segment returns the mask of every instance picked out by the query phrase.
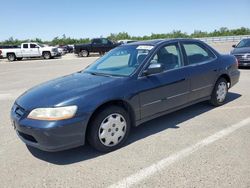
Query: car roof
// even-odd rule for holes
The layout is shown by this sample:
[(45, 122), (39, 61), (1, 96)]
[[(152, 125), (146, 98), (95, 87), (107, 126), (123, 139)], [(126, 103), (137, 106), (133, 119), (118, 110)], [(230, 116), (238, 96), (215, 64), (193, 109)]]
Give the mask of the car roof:
[(172, 39), (162, 39), (148, 40), (135, 42), (127, 44), (124, 44), (124, 46), (142, 45), (150, 45), (155, 46), (162, 43), (168, 42), (172, 42), (187, 41), (192, 42), (190, 41), (195, 42), (200, 42), (200, 40), (194, 39), (189, 39), (179, 38), (176, 38)]

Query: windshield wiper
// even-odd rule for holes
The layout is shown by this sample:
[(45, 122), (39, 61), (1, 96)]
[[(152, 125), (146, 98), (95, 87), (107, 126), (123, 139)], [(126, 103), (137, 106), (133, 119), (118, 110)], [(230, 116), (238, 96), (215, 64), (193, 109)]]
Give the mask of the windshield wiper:
[(104, 73), (90, 72), (86, 72), (92, 75), (101, 76), (112, 77), (112, 75), (104, 74)]

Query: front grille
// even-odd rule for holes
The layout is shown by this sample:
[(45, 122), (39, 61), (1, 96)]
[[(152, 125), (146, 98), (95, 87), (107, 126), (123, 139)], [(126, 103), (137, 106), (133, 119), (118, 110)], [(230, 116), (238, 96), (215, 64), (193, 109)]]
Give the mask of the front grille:
[(242, 60), (244, 55), (245, 54), (241, 54), (239, 55), (235, 55), (235, 56), (238, 60)]
[(30, 141), (31, 142), (37, 143), (37, 141), (33, 136), (23, 133), (19, 131), (18, 130), (18, 134), (23, 138), (26, 140)]
[(250, 61), (250, 54), (235, 54), (234, 56), (236, 57), (238, 61)]

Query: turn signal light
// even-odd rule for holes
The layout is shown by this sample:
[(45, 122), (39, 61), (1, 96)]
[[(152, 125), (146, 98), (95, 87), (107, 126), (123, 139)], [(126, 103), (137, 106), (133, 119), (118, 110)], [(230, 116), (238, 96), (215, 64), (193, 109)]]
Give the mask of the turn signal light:
[(236, 63), (237, 67), (239, 67), (239, 63), (237, 58), (234, 59), (236, 59)]

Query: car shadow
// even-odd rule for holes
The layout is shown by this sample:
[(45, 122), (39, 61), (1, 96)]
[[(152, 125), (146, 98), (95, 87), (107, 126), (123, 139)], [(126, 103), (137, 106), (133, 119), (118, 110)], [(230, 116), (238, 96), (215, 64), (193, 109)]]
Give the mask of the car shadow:
[(239, 66), (239, 69), (242, 70), (249, 70), (250, 68), (250, 66), (246, 67), (247, 66), (243, 67), (245, 66)]
[[(215, 108), (206, 102), (202, 102), (166, 115), (147, 122), (137, 127), (133, 127), (130, 133), (130, 135), (124, 147), (144, 138), (168, 129), (175, 129), (180, 128), (179, 124), (200, 115)], [(51, 163), (58, 165), (66, 165), (95, 158), (102, 155), (106, 155), (95, 150), (87, 144), (87, 145), (76, 148), (64, 151), (56, 152), (47, 152), (28, 146), (27, 147), (31, 154), (37, 158), (45, 161)], [(226, 103), (229, 103), (242, 96), (240, 94), (229, 92), (227, 98)]]

